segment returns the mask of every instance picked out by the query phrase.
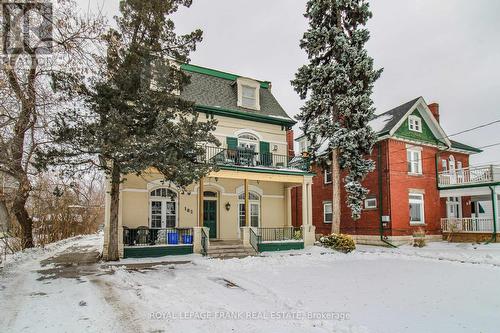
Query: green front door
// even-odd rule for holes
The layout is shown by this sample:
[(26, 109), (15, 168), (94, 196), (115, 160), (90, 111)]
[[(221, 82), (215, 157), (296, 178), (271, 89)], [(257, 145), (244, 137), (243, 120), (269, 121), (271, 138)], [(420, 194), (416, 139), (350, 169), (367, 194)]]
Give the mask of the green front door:
[(217, 238), (217, 204), (216, 206), (217, 202), (216, 200), (204, 200), (204, 206), (203, 215), (204, 227), (206, 227), (210, 228), (209, 233), (209, 238)]

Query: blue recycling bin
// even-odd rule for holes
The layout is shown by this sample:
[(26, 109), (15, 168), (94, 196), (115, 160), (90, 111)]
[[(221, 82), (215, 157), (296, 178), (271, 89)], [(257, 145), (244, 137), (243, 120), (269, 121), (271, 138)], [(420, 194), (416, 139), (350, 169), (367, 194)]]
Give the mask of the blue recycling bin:
[(178, 244), (179, 238), (179, 234), (176, 232), (168, 232), (167, 234), (167, 238), (168, 244)]
[(193, 242), (193, 236), (191, 235), (183, 235), (182, 237), (184, 245), (185, 244), (192, 244)]

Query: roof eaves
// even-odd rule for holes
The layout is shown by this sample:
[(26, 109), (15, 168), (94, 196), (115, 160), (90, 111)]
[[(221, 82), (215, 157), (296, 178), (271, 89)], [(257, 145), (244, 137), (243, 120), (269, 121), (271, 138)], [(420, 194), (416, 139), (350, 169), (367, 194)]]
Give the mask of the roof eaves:
[(258, 121), (266, 123), (275, 124), (290, 127), (296, 124), (296, 121), (282, 117), (276, 117), (247, 112), (244, 112), (235, 110), (216, 107), (207, 106), (203, 105), (195, 105), (195, 107), (198, 111), (218, 115), (231, 117), (241, 119), (247, 120)]
[[(190, 64), (181, 64), (181, 69), (186, 71), (191, 72), (208, 75), (228, 80), (234, 81), (243, 76), (208, 68), (204, 67)], [(264, 89), (269, 89), (271, 82), (267, 81), (255, 80), (260, 83), (260, 87)]]

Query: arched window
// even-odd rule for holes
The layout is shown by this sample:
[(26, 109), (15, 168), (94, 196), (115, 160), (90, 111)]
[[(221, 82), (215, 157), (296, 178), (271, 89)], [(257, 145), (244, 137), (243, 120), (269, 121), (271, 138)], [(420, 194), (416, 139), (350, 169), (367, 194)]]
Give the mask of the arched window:
[[(259, 227), (260, 223), (260, 196), (256, 192), (250, 191), (249, 194), (250, 225), (253, 227)], [(241, 193), (238, 197), (239, 201), (239, 223), (240, 227), (245, 227), (245, 193)]]
[(259, 146), (259, 139), (254, 135), (250, 133), (241, 133), (243, 134), (238, 135), (238, 146), (247, 149), (255, 151), (253, 152), (258, 152)]
[(163, 188), (159, 188), (150, 192), (150, 196), (153, 197), (167, 197), (176, 198), (177, 196), (177, 194), (173, 191), (171, 189)]
[(455, 172), (456, 167), (455, 160), (454, 156), (452, 155), (450, 155), (449, 158), (449, 169), (451, 174), (454, 174)]
[(150, 192), (150, 228), (172, 228), (176, 226), (177, 222), (177, 216), (178, 196), (176, 192), (170, 189), (166, 188), (159, 188)]
[(212, 191), (204, 191), (204, 197), (207, 198), (217, 198), (217, 193)]

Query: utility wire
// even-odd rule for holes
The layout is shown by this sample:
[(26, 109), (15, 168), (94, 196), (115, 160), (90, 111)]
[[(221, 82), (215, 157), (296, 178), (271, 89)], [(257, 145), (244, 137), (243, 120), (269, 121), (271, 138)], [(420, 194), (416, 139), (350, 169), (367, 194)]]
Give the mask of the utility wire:
[[(494, 125), (492, 124), (500, 123), (500, 119), (483, 124), (479, 125), (478, 125), (474, 127), (463, 130), (449, 135), (443, 136), (445, 137), (436, 138), (436, 140), (439, 140), (447, 138), (461, 134), (473, 131), (479, 129), (489, 126)], [(403, 149), (400, 149), (392, 151), (392, 153), (399, 151), (406, 150), (406, 148), (401, 148)], [(479, 147), (479, 149), (485, 148), (483, 147)]]

